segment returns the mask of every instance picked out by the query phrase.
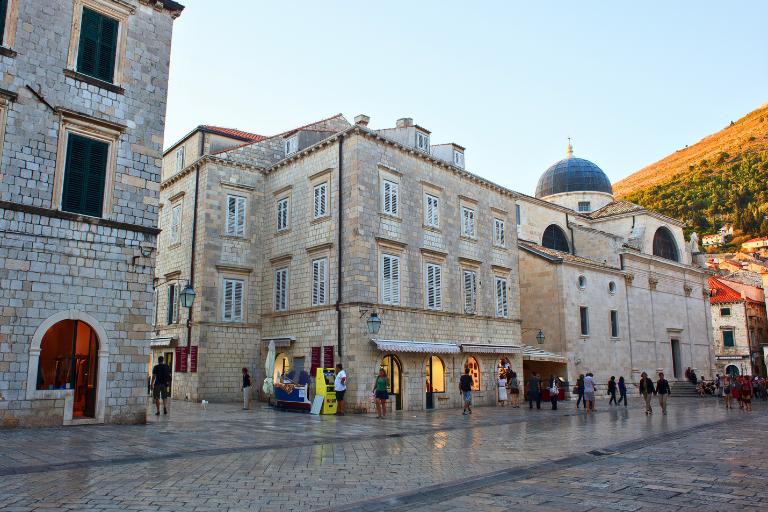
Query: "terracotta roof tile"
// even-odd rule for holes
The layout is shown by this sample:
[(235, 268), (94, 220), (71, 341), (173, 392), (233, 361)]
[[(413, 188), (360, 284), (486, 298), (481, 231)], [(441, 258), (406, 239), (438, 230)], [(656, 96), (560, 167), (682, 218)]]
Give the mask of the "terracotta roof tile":
[(615, 267), (610, 266), (598, 261), (574, 255), (569, 253), (548, 248), (531, 242), (519, 240), (518, 245), (529, 252), (538, 253), (547, 257), (575, 263), (580, 263), (592, 265), (599, 265), (608, 268), (618, 269)]
[(218, 134), (224, 136), (231, 137), (250, 142), (257, 142), (268, 137), (256, 134), (236, 129), (226, 128), (209, 125), (201, 125), (200, 128), (211, 133)]
[(710, 299), (710, 303), (713, 304), (733, 302), (740, 302), (744, 301), (740, 293), (732, 288), (726, 285), (714, 277), (709, 277), (709, 285), (711, 292)]

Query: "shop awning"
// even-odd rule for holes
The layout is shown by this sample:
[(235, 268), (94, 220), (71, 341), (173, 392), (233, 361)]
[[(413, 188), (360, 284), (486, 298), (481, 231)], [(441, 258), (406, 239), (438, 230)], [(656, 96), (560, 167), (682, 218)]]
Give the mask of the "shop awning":
[(532, 346), (525, 345), (522, 347), (523, 359), (526, 360), (556, 362), (566, 363), (566, 359), (564, 356), (546, 351)]
[(506, 354), (522, 353), (522, 347), (515, 345), (501, 345), (479, 344), (473, 344), (461, 343), (461, 351), (467, 353), (483, 353)]
[(297, 339), (292, 336), (284, 336), (282, 337), (277, 337), (263, 338), (262, 341), (265, 344), (269, 344), (270, 341), (273, 341), (276, 348), (283, 348), (288, 347)]
[(178, 338), (176, 337), (159, 337), (150, 339), (150, 348), (169, 348), (175, 345)]
[(454, 342), (429, 342), (398, 340), (392, 340), (370, 339), (380, 351), (389, 352), (433, 353), (451, 354), (460, 353), (460, 346)]

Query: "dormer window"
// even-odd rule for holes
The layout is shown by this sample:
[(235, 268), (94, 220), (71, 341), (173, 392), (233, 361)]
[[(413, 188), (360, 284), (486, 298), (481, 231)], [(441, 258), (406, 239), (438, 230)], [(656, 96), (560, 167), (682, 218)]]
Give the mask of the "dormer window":
[(288, 156), (298, 151), (298, 138), (296, 135), (285, 140), (284, 145), (285, 143), (285, 155)]
[(453, 158), (453, 162), (455, 166), (462, 168), (464, 168), (464, 155), (463, 153), (458, 151), (454, 151)]
[(591, 203), (588, 201), (579, 201), (578, 204), (578, 211), (581, 213), (587, 213), (591, 211)]
[(416, 148), (427, 153), (431, 152), (430, 151), (430, 144), (429, 135), (423, 132), (416, 131)]

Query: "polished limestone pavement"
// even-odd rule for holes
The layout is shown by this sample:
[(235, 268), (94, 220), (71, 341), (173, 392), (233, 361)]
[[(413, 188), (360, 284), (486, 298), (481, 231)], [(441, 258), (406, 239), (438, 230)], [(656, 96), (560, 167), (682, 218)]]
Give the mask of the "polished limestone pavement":
[(755, 412), (725, 411), (714, 398), (672, 399), (667, 417), (658, 410), (646, 417), (637, 398), (628, 408), (608, 407), (604, 401), (596, 413), (588, 416), (569, 403), (561, 403), (558, 411), (507, 408), (477, 408), (472, 416), (462, 416), (460, 410), (400, 413), (381, 421), (369, 416), (320, 417), (263, 408), (242, 412), (236, 404), (211, 404), (204, 411), (199, 404), (173, 403), (169, 416), (151, 417), (148, 426), (90, 426), (59, 428), (0, 430), (0, 510), (303, 510), (362, 510), (488, 511), (687, 510), (768, 510), (768, 449), (765, 444), (768, 409), (762, 401), (755, 404)]

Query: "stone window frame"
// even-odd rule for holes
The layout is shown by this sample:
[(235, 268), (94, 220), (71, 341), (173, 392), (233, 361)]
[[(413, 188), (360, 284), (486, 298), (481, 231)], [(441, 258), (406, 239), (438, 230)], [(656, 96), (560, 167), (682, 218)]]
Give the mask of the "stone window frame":
[[(732, 315), (732, 309), (729, 305), (729, 307), (721, 307), (720, 310), (720, 316), (723, 317), (731, 317)], [(728, 312), (727, 314), (723, 313), (726, 309)]]
[[(73, 78), (78, 79), (83, 78), (97, 83), (103, 83), (106, 89), (121, 89), (112, 91), (122, 93), (122, 88), (125, 84), (125, 62), (127, 58), (127, 37), (129, 17), (137, 11), (135, 7), (121, 0), (73, 0), (73, 11), (70, 34), (70, 40), (66, 68), (67, 73), (74, 74)], [(77, 62), (80, 43), (80, 36), (82, 20), (83, 8), (87, 8), (118, 21), (119, 27), (114, 73), (112, 82), (105, 82), (97, 78), (84, 75), (77, 71)]]
[(577, 279), (577, 285), (579, 290), (582, 291), (586, 290), (587, 286), (587, 279), (585, 275), (584, 274), (580, 274)]
[[(291, 198), (290, 194), (279, 196), (276, 200), (276, 233), (283, 233), (290, 230), (291, 216)], [(285, 219), (284, 226), (281, 222), (281, 205), (284, 201), (285, 205)]]
[(175, 152), (175, 172), (179, 172), (184, 168), (185, 152), (185, 146), (181, 145)]
[[(404, 276), (407, 276), (406, 271), (407, 260), (406, 255), (406, 245), (398, 242), (382, 239), (377, 239), (377, 291), (378, 303), (386, 305), (399, 306), (403, 304)], [(397, 280), (397, 301), (384, 302), (384, 261), (385, 257), (393, 258), (397, 260), (398, 273)]]
[[(221, 290), (221, 300), (220, 309), (221, 321), (225, 323), (242, 323), (246, 322), (246, 316), (247, 280), (244, 275), (229, 272), (220, 276)], [(239, 283), (241, 287), (241, 298), (239, 314), (235, 316), (234, 297), (233, 295), (232, 318), (227, 318), (225, 313), (226, 291), (227, 282), (232, 282), (233, 286), (232, 290), (234, 296), (234, 286)]]
[(500, 216), (494, 216), (493, 231), (493, 246), (500, 248), (506, 248), (506, 220)]
[(8, 0), (5, 22), (4, 34), (0, 34), (0, 48), (8, 51), (0, 52), (0, 54), (12, 57), (16, 54), (13, 50), (15, 44), (17, 23), (18, 19), (18, 7), (20, 0)]
[(608, 284), (608, 290), (611, 295), (615, 295), (617, 290), (617, 286), (615, 282), (616, 281), (610, 281)]
[[(618, 310), (609, 310), (609, 334), (611, 339), (619, 339), (621, 336), (620, 322)], [(615, 327), (615, 335), (614, 332), (614, 325)]]
[[(290, 308), (290, 273), (289, 262), (285, 261), (273, 269), (273, 300), (272, 300), (274, 312), (287, 312)], [(283, 299), (284, 305), (280, 301), (278, 295), (278, 286), (277, 279), (278, 273), (284, 273), (285, 276), (283, 281), (284, 285), (282, 292), (283, 292)]]
[[(169, 237), (169, 248), (174, 248), (181, 245), (181, 237), (183, 222), (183, 195), (171, 203), (170, 214)], [(178, 224), (174, 232), (174, 228), (175, 212), (178, 207), (179, 213)]]
[[(474, 205), (462, 204), (460, 208), (460, 224), (461, 228), (460, 235), (461, 239), (473, 240), (473, 241), (477, 240), (477, 209)], [(468, 212), (472, 214), (468, 216), (472, 219), (469, 223), (464, 222)], [(471, 233), (466, 229), (471, 223)]]
[[(590, 337), (589, 307), (585, 305), (579, 305), (579, 317), (580, 333), (580, 337), (585, 338)], [(585, 311), (586, 313), (584, 317), (585, 322), (582, 321), (582, 311)]]
[[(329, 277), (330, 261), (329, 255), (323, 251), (319, 254), (311, 255), (310, 269), (311, 277), (311, 286), (310, 301), (311, 307), (320, 307), (327, 306), (329, 302), (330, 281)], [(323, 270), (322, 280), (315, 280), (315, 268), (316, 264), (322, 264)], [(319, 296), (319, 287), (323, 286), (323, 293), (322, 300), (314, 300)], [(316, 294), (316, 287), (318, 287), (318, 290)]]
[[(59, 129), (54, 177), (54, 185), (52, 203), (52, 209), (62, 211), (62, 203), (64, 180), (66, 168), (68, 141), (70, 134), (78, 135), (106, 143), (109, 147), (105, 177), (101, 219), (114, 220), (113, 207), (114, 186), (116, 182), (118, 145), (121, 135), (126, 130), (124, 126), (105, 121), (72, 111), (57, 108), (56, 111), (59, 115)], [(84, 216), (88, 215), (78, 214)]]
[[(509, 318), (509, 278), (506, 276), (498, 273), (494, 273), (494, 293), (495, 315), (496, 318)], [(503, 282), (503, 293), (499, 295), (499, 282)]]
[[(443, 265), (434, 259), (429, 258), (424, 261), (423, 269), (424, 275), (424, 307), (429, 310), (434, 311), (443, 311)], [(429, 280), (430, 270), (433, 277), (431, 285), (434, 304), (430, 305), (430, 278)]]
[(589, 201), (578, 201), (578, 212), (581, 213), (588, 213), (592, 211), (591, 208), (591, 202)]
[[(721, 337), (724, 349), (729, 349), (736, 348), (736, 328), (732, 326), (721, 326), (720, 330), (722, 334)], [(731, 337), (732, 345), (726, 345), (725, 333), (727, 332), (731, 333)]]
[[(380, 185), (380, 213), (383, 215), (397, 218), (401, 218), (400, 211), (400, 180), (390, 175), (380, 175), (379, 179)], [(389, 204), (386, 199), (388, 194), (390, 198)]]

